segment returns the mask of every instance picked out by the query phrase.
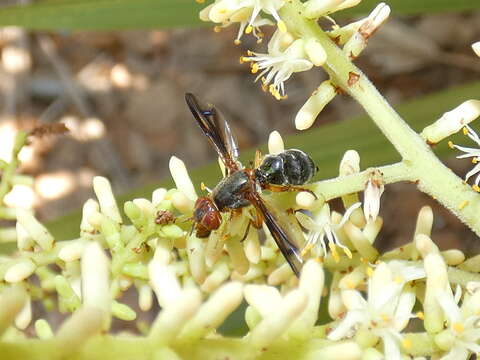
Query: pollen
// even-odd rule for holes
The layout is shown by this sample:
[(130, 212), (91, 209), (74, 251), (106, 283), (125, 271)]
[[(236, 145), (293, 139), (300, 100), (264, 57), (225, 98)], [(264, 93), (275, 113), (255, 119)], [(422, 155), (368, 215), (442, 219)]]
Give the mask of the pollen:
[(457, 322), (452, 325), (453, 330), (458, 334), (463, 333), (465, 329), (463, 324)]
[(350, 260), (351, 259), (353, 258), (352, 252), (351, 254), (350, 248), (349, 250), (347, 247), (342, 247), (342, 248), (344, 252)]
[(335, 243), (331, 242), (329, 242), (329, 246), (332, 256), (337, 264), (340, 260), (340, 258), (337, 250), (336, 247)]
[(389, 322), (391, 319), (388, 315), (384, 314), (380, 314), (380, 318), (385, 322)]
[(253, 27), (252, 25), (248, 25), (245, 29), (245, 34), (249, 34), (253, 31)]
[(281, 20), (277, 22), (277, 26), (279, 30), (283, 33), (287, 32), (287, 28), (285, 22)]
[(478, 185), (474, 184), (472, 187), (473, 190), (477, 192), (480, 192), (480, 187)]
[(448, 141), (448, 146), (453, 149), (454, 149), (454, 145), (452, 141)]
[(311, 243), (309, 244), (302, 249), (301, 254), (302, 257), (309, 253), (310, 251), (313, 247), (314, 246), (313, 243)]
[(366, 272), (367, 276), (370, 277), (373, 275), (373, 269), (371, 267), (367, 267)]
[(469, 203), (469, 201), (465, 200), (461, 202), (458, 206), (459, 210), (463, 210)]
[(259, 68), (259, 67), (258, 63), (253, 63), (251, 67), (251, 73), (254, 74), (258, 72)]
[(241, 43), (242, 42), (238, 39), (235, 39), (234, 42), (235, 45), (240, 45)]
[(463, 127), (462, 131), (464, 135), (468, 135), (468, 129), (465, 127)]
[(419, 320), (424, 320), (425, 316), (424, 318), (424, 313), (421, 311), (420, 311), (416, 313), (417, 318), (421, 319)]
[(346, 286), (347, 284), (347, 288), (351, 290), (355, 288), (355, 284), (352, 282), (354, 281), (348, 280)]
[(402, 344), (402, 346), (406, 349), (411, 349), (413, 344), (412, 345), (412, 341), (409, 339), (403, 339)]
[(475, 164), (478, 162), (478, 158), (474, 157), (474, 159), (473, 157), (471, 161), (474, 165)]

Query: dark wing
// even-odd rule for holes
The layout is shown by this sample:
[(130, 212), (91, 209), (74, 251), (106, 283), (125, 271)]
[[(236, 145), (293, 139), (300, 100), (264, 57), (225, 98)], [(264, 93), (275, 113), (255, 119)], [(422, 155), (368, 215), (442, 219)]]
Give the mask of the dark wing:
[(303, 260), (300, 254), (298, 247), (294, 242), (296, 235), (291, 230), (291, 226), (289, 226), (287, 217), (279, 212), (274, 210), (274, 208), (267, 203), (265, 199), (260, 196), (257, 192), (252, 192), (249, 198), (255, 208), (262, 216), (265, 223), (281, 252), (289, 264), (294, 273), (298, 277), (303, 264)]
[(234, 137), (228, 124), (221, 115), (219, 111), (212, 104), (206, 107), (202, 107), (195, 96), (190, 93), (185, 93), (185, 99), (189, 108), (197, 121), (198, 125), (214, 147), (226, 167), (227, 175), (238, 170), (239, 170), (239, 163), (237, 162), (238, 150)]

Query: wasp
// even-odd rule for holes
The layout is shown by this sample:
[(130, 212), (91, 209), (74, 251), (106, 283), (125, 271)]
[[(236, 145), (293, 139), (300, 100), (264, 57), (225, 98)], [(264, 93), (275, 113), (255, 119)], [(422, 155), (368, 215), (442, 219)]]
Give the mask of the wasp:
[(196, 236), (201, 238), (209, 236), (210, 232), (219, 228), (222, 220), (221, 212), (235, 211), (248, 206), (254, 206), (256, 215), (252, 223), (258, 229), (265, 223), (282, 254), (294, 272), (298, 277), (303, 261), (297, 244), (302, 241), (289, 224), (290, 220), (287, 215), (275, 209), (261, 194), (264, 189), (276, 192), (283, 191), (298, 191), (309, 190), (299, 187), (309, 182), (318, 170), (310, 156), (300, 150), (290, 149), (275, 155), (268, 155), (262, 159), (258, 151), (254, 166), (245, 169), (238, 159), (239, 151), (235, 138), (228, 123), (223, 117), (218, 109), (212, 105), (202, 106), (193, 94), (187, 93), (185, 97), (188, 106), (201, 129), (215, 149), (225, 168), (225, 177), (213, 188), (208, 196), (199, 197), (195, 203), (193, 217)]

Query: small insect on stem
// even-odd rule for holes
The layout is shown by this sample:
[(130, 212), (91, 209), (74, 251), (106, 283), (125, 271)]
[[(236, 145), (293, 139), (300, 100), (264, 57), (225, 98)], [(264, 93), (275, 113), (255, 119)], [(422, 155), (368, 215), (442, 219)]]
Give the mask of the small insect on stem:
[(158, 225), (166, 225), (175, 222), (175, 217), (170, 211), (166, 210), (159, 210), (156, 215), (155, 222)]

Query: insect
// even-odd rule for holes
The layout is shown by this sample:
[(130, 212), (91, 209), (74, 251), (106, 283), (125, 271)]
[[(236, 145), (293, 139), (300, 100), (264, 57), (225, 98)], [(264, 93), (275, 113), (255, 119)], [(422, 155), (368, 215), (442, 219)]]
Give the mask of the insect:
[(202, 106), (193, 94), (187, 93), (185, 97), (188, 106), (201, 129), (215, 149), (225, 167), (225, 177), (216, 185), (208, 196), (199, 197), (195, 204), (193, 217), (197, 237), (207, 237), (210, 232), (219, 228), (222, 220), (221, 212), (233, 211), (252, 205), (256, 211), (256, 217), (251, 223), (258, 229), (264, 222), (281, 252), (297, 277), (303, 262), (297, 244), (301, 241), (298, 234), (292, 230), (287, 215), (273, 208), (261, 194), (261, 190), (266, 189), (272, 191), (292, 191), (307, 190), (297, 186), (308, 183), (318, 170), (312, 159), (302, 151), (294, 149), (286, 150), (276, 155), (268, 155), (261, 159), (258, 151), (255, 161), (255, 166), (245, 169), (238, 160), (239, 150), (229, 124), (224, 120), (216, 107), (212, 105)]
[(156, 215), (155, 222), (156, 224), (161, 225), (167, 225), (171, 223), (175, 222), (175, 217), (170, 211), (166, 210), (159, 210)]

